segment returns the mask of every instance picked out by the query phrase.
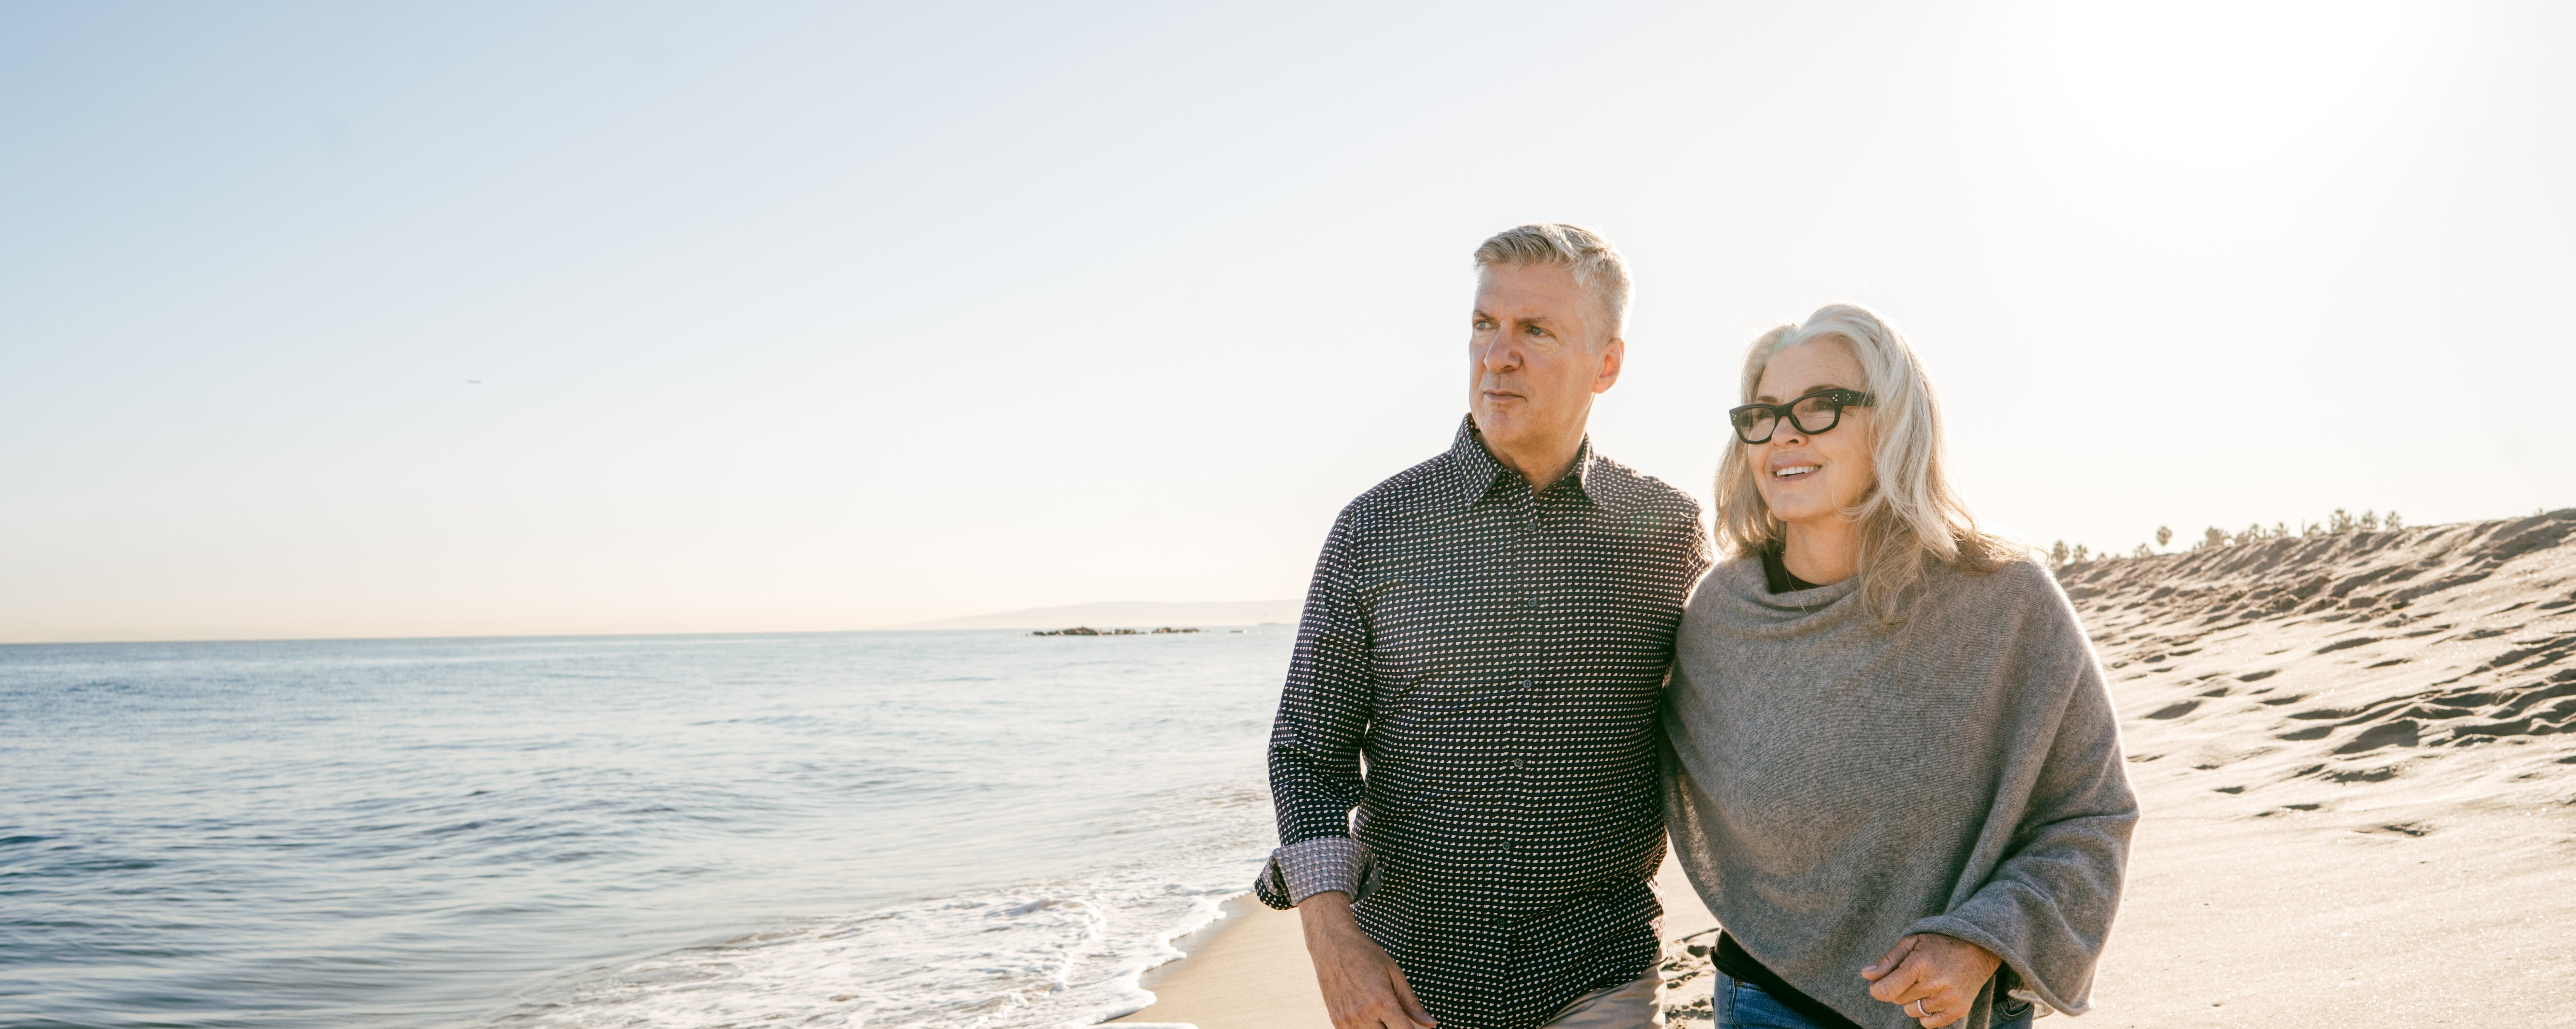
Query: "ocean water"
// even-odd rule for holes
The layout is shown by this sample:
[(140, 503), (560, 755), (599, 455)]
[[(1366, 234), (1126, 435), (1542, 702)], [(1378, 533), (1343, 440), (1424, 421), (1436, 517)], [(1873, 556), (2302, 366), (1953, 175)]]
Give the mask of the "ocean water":
[(1246, 886), (1273, 839), (1260, 750), (1293, 637), (1289, 628), (1165, 636), (1045, 639), (1000, 632), (29, 646), (0, 646), (0, 1026), (214, 1027), (1069, 1026), (1138, 1007), (1137, 971), (1172, 956), (1167, 941)]

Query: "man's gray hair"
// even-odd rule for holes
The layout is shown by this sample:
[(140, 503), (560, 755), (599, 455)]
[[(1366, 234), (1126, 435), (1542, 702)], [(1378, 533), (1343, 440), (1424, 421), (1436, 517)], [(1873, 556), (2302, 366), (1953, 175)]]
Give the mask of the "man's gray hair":
[(1558, 266), (1567, 268), (1578, 283), (1592, 293), (1601, 319), (1596, 327), (1606, 330), (1594, 346), (1622, 337), (1633, 285), (1619, 250), (1597, 232), (1575, 225), (1559, 223), (1535, 223), (1504, 230), (1485, 241), (1475, 250), (1474, 261), (1479, 272), (1492, 267)]

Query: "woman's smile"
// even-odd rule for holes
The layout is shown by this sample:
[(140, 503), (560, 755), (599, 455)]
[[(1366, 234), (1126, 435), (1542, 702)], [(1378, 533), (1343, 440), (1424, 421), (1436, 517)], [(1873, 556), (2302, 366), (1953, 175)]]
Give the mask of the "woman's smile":
[[(1806, 533), (1838, 534), (1844, 511), (1864, 500), (1873, 481), (1868, 408), (1855, 406), (1843, 412), (1825, 432), (1807, 433), (1789, 418), (1778, 419), (1765, 443), (1749, 444), (1751, 460), (1763, 472), (1754, 483), (1774, 516)], [(1758, 386), (1756, 400), (1765, 403), (1784, 403), (1832, 389), (1865, 389), (1864, 372), (1848, 345), (1838, 340), (1819, 340), (1780, 351), (1773, 356)]]

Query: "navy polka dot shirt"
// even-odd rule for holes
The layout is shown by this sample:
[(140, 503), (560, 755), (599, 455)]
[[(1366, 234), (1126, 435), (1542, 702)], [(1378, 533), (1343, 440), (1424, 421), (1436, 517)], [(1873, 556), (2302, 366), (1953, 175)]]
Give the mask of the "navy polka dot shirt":
[(1540, 493), (1485, 450), (1470, 418), (1447, 452), (1388, 480), (1351, 502), (1332, 527), (1313, 579), (1269, 748), (1269, 773), (1282, 845), (1255, 884), (1263, 902), (1284, 909), (1328, 889), (1353, 894), (1360, 926), (1389, 951), (1442, 1029), (1525, 1029), (1542, 1024), (1578, 996), (1644, 976), (1658, 955), (1661, 908), (1651, 886), (1665, 848), (1655, 748), (1662, 689), (1686, 595), (1711, 561), (1696, 502), (1677, 489), (1593, 453), (1587, 438), (1570, 473)]

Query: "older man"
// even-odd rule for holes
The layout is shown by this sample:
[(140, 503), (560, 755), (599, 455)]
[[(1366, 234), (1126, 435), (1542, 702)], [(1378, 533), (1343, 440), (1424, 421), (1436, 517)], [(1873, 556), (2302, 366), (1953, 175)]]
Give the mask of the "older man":
[(1268, 905), (1299, 908), (1322, 994), (1339, 1029), (1637, 1027), (1651, 1024), (1661, 908), (1650, 884), (1665, 851), (1655, 746), (1660, 696), (1685, 595), (1710, 562), (1696, 502), (1679, 490), (1593, 453), (1585, 429), (1592, 402), (1619, 378), (1630, 281), (1619, 253), (1597, 234), (1572, 225), (1540, 224), (1513, 228), (1482, 243), (1469, 347), (1469, 411), (1448, 451), (1379, 484), (1345, 507), (1329, 534), (1312, 583), (1268, 754), (1281, 845), (1255, 887)]

